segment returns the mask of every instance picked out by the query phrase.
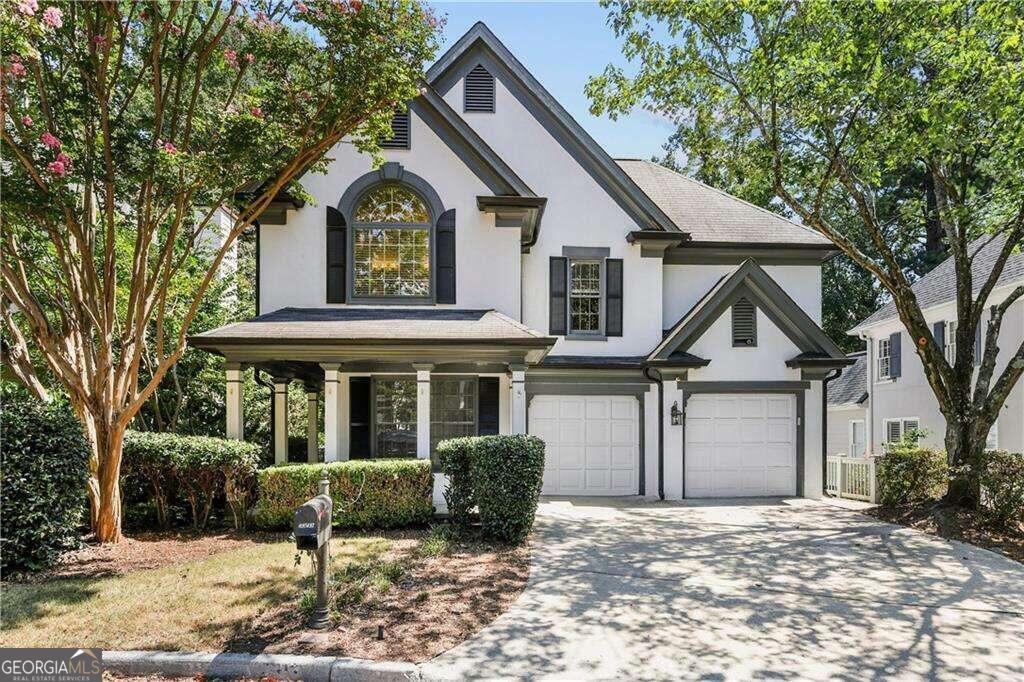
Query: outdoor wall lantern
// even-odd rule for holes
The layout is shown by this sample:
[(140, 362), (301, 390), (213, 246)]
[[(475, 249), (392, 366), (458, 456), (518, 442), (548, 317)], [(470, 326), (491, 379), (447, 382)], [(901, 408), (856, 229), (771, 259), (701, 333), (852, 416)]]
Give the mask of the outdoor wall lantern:
[(676, 426), (682, 425), (683, 413), (678, 406), (678, 402), (674, 402), (670, 410), (671, 421), (671, 425)]

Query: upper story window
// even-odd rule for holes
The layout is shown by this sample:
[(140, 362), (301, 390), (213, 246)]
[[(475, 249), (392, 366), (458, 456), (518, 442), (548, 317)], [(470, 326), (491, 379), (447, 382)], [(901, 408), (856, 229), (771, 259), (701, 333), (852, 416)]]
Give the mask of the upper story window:
[(890, 377), (891, 363), (891, 344), (890, 339), (887, 338), (878, 340), (877, 371), (878, 379), (887, 379)]
[(945, 344), (944, 351), (946, 360), (951, 364), (955, 363), (956, 353), (956, 342), (957, 320), (945, 321)]
[(428, 298), (431, 294), (431, 216), (422, 199), (410, 189), (402, 185), (390, 183), (374, 187), (363, 196), (353, 212), (353, 257), (352, 289), (354, 297), (400, 298)]
[(595, 260), (571, 260), (570, 264), (569, 299), (569, 334), (598, 334), (602, 333), (601, 316), (602, 282), (601, 274), (602, 262)]
[(733, 347), (757, 347), (756, 319), (757, 310), (755, 305), (745, 298), (740, 298), (732, 307), (732, 329)]

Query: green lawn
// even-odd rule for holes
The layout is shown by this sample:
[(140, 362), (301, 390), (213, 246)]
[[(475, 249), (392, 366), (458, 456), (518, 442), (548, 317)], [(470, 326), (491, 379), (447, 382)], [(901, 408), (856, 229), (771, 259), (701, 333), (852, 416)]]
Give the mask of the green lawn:
[[(267, 609), (298, 598), (304, 577), (310, 574), (310, 562), (305, 557), (301, 566), (294, 566), (295, 544), (285, 541), (274, 541), (157, 569), (143, 570), (116, 577), (67, 579), (35, 584), (3, 584), (0, 599), (0, 647), (100, 647), (108, 649), (221, 650), (234, 639), (244, 637), (251, 620)], [(375, 558), (386, 552), (392, 543), (383, 537), (356, 537), (334, 538), (331, 549), (333, 568), (340, 569), (350, 562)]]

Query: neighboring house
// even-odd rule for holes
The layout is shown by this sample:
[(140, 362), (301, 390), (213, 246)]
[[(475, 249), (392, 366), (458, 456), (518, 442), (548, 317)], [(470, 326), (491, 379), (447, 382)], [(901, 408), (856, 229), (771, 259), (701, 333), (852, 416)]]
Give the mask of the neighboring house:
[[(886, 443), (900, 440), (905, 433), (916, 428), (924, 432), (922, 444), (942, 448), (945, 431), (945, 420), (925, 376), (920, 359), (898, 316), (894, 305), (889, 303), (848, 332), (866, 341), (868, 359), (865, 375), (868, 453), (882, 453)], [(956, 280), (952, 259), (947, 259), (913, 285), (913, 290), (936, 339), (950, 358), (955, 354)], [(1024, 383), (1017, 382), (989, 435), (988, 447), (1017, 452), (1024, 452)], [(1006, 311), (1000, 331), (995, 379), (1020, 347), (1024, 334), (1024, 300), (1018, 300)], [(972, 279), (976, 294), (991, 272), (993, 263), (1005, 242), (1005, 236), (978, 239), (969, 247), (973, 255)], [(1024, 255), (1019, 251), (1010, 257), (987, 303), (991, 307), (1003, 301), (1017, 287), (1024, 284)], [(980, 364), (980, 353), (983, 344), (981, 328), (987, 324), (991, 312), (985, 311), (975, 341), (976, 364)]]
[(346, 143), (334, 148), (327, 172), (302, 178), (316, 205), (280, 200), (259, 222), (259, 317), (194, 336), (193, 344), (225, 356), (228, 379), (228, 434), (242, 438), (240, 383), (244, 366), (259, 366), (275, 375), (275, 457), (283, 462), (288, 448), (284, 425), (288, 381), (304, 381), (313, 406), (323, 392), (325, 456), (328, 461), (370, 457), (432, 457), (437, 441), (454, 436), (530, 432), (547, 443), (543, 491), (548, 494), (690, 497), (786, 495), (820, 496), (822, 489), (823, 377), (850, 362), (821, 330), (821, 262), (836, 252), (831, 243), (795, 223), (647, 161), (611, 159), (483, 24), (477, 24), (430, 68), (420, 94), (395, 120), (380, 169)]
[(841, 375), (828, 383), (827, 394), (827, 454), (861, 457), (867, 454), (866, 422), (867, 412), (866, 405), (868, 397), (866, 381), (867, 360), (865, 351), (848, 355), (855, 363), (843, 369)]

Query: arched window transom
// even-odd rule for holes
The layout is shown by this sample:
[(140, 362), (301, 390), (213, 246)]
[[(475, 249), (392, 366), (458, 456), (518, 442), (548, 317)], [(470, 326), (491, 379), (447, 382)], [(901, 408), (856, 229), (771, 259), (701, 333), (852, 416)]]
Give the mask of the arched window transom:
[(431, 296), (431, 216), (424, 201), (414, 192), (404, 185), (389, 183), (374, 187), (364, 194), (353, 212), (353, 293), (355, 297), (396, 297), (425, 298)]

